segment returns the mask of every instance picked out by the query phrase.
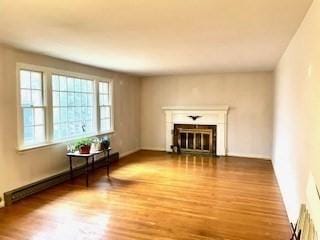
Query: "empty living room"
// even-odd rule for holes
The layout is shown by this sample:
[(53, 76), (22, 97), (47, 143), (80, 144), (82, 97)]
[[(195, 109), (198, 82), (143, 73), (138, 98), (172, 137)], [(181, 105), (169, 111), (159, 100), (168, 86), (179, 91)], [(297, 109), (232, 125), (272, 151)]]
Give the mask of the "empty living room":
[(320, 0), (63, 0), (0, 0), (0, 240), (260, 240), (320, 240)]

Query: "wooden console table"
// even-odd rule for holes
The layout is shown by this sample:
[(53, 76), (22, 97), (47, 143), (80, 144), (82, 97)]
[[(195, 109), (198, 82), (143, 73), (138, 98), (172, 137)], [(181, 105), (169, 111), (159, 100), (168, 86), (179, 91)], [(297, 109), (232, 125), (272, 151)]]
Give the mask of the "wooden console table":
[[(69, 159), (70, 169), (70, 178), (72, 181), (73, 177), (73, 171), (72, 160), (75, 158), (85, 159), (86, 161), (85, 169), (86, 179), (86, 185), (88, 188), (89, 182), (89, 173), (88, 175), (89, 167), (89, 159), (92, 158), (91, 164), (92, 170), (93, 172), (94, 168), (95, 156), (100, 154), (103, 153), (104, 155), (104, 159), (106, 159), (107, 171), (107, 176), (109, 177), (110, 158), (110, 154), (111, 148), (109, 147), (108, 149), (94, 152), (93, 153), (85, 154), (80, 154), (79, 152), (69, 153), (66, 154)], [(106, 154), (107, 152), (107, 156)]]

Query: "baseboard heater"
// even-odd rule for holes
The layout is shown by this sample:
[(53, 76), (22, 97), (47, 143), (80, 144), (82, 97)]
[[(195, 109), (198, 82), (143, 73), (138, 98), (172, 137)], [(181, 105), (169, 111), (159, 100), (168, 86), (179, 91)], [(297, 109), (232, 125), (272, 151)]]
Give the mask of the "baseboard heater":
[[(64, 172), (38, 181), (18, 188), (4, 193), (5, 206), (8, 206), (24, 198), (29, 196), (47, 189), (54, 186), (62, 183), (66, 181), (70, 180), (70, 176), (69, 171), (64, 171)], [(95, 162), (95, 169), (106, 166), (106, 158), (101, 158)], [(74, 169), (73, 173), (74, 177), (78, 176), (84, 173), (85, 169), (85, 166), (81, 166)], [(119, 152), (110, 155), (110, 164), (111, 164), (119, 160)]]

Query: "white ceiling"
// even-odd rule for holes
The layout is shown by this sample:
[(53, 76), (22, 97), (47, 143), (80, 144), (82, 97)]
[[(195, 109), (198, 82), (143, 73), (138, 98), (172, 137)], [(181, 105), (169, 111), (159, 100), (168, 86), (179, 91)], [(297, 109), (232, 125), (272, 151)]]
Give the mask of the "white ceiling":
[(142, 75), (180, 74), (197, 73), (273, 70), (276, 64), (302, 20), (312, 0), (62, 0), (0, 0), (0, 41), (16, 47), (86, 64), (109, 69)]

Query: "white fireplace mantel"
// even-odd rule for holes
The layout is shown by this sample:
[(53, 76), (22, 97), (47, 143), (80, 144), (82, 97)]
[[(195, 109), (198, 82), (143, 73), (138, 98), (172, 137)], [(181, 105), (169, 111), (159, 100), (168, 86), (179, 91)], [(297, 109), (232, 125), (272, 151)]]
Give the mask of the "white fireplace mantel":
[[(165, 113), (166, 129), (166, 152), (172, 152), (171, 147), (173, 143), (173, 136), (174, 124), (184, 124), (207, 125), (216, 125), (217, 127), (216, 152), (218, 156), (225, 156), (227, 151), (227, 117), (229, 106), (223, 105), (217, 105), (213, 106), (171, 106), (162, 108)], [(201, 116), (194, 120), (188, 116)]]

